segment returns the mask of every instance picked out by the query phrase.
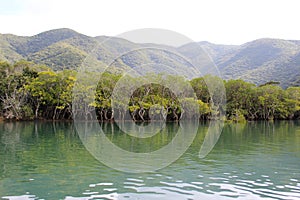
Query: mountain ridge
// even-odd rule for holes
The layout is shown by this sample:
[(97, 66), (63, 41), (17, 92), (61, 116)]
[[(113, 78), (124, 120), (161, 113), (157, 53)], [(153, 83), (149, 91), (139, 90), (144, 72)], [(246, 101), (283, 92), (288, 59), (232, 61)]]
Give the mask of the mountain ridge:
[[(163, 51), (149, 51), (131, 52), (126, 55), (122, 55), (123, 54), (134, 48), (150, 48), (148, 47), (167, 49), (174, 52), (177, 52), (192, 60), (197, 58), (195, 47), (199, 46), (210, 56), (220, 71), (223, 79), (241, 79), (258, 85), (270, 81), (279, 81), (282, 87), (286, 87), (300, 80), (300, 41), (296, 40), (288, 40), (269, 38), (263, 38), (248, 42), (241, 45), (231, 45), (215, 44), (205, 41), (183, 45), (179, 47), (174, 47), (166, 45), (154, 44), (144, 44), (136, 43), (120, 38), (105, 36), (101, 36), (91, 37), (77, 32), (71, 29), (64, 28), (46, 31), (32, 36), (19, 36), (11, 34), (0, 34), (0, 59), (5, 61), (14, 62), (22, 59), (31, 61), (38, 64), (44, 64), (56, 70), (69, 69), (74, 69), (80, 66), (83, 61), (86, 57), (92, 57), (93, 64), (101, 66), (108, 65), (110, 61), (116, 62), (115, 71), (122, 71), (137, 67), (150, 62), (157, 64), (163, 63), (172, 66), (173, 70), (190, 70), (185, 62), (180, 58)], [(122, 54), (116, 61), (114, 56)], [(106, 39), (110, 40), (101, 46)]]

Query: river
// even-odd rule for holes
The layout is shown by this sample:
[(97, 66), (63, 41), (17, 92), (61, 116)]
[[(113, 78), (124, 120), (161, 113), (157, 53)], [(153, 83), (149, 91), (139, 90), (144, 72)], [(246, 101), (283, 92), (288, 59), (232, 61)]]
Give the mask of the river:
[[(222, 133), (206, 157), (199, 157), (199, 153), (209, 127), (209, 123), (200, 123), (191, 145), (173, 162), (153, 171), (143, 171), (145, 168), (144, 163), (137, 163), (133, 166), (142, 171), (132, 173), (128, 167), (128, 171), (113, 166), (109, 167), (113, 162), (107, 164), (93, 154), (93, 150), (80, 135), (79, 131), (72, 122), (0, 122), (0, 198), (12, 200), (19, 199), (25, 200), (32, 199), (62, 199), (73, 200), (96, 199), (164, 199), (168, 200), (215, 199), (300, 199), (300, 121), (296, 121), (250, 122), (243, 124), (225, 124)], [(173, 142), (182, 124), (174, 123), (167, 123), (159, 133), (150, 137), (139, 138), (122, 132), (120, 127), (111, 123), (104, 123), (100, 126), (96, 123), (98, 127), (104, 132), (109, 141), (126, 151), (136, 154), (156, 151)], [(130, 166), (130, 160), (123, 159), (122, 166)], [(172, 151), (162, 155), (166, 159), (171, 158)], [(115, 161), (116, 165), (121, 163), (111, 156), (111, 161)], [(107, 156), (114, 155), (107, 151)], [(141, 128), (148, 125), (139, 124)], [(149, 163), (153, 162), (148, 158)]]

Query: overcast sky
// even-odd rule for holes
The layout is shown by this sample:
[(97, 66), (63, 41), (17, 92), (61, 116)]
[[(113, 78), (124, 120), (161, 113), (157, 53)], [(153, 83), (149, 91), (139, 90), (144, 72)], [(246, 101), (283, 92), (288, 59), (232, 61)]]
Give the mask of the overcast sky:
[(27, 36), (32, 35), (48, 30), (58, 28), (70, 28), (86, 35), (92, 36), (105, 35), (114, 36), (130, 30), (144, 28), (161, 28), (175, 31), (182, 34), (195, 41), (208, 41), (221, 44), (241, 44), (259, 38), (275, 38), (300, 40), (300, 0), (188, 0), (180, 0), (182, 1), (171, 0), (86, 0), (0, 0), (0, 33), (10, 33)]

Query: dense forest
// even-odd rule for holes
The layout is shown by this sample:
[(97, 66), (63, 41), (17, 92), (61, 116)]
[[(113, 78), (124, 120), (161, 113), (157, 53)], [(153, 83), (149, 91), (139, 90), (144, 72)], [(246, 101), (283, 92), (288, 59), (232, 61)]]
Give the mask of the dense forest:
[[(77, 97), (73, 95), (73, 88), (76, 83), (76, 71), (72, 70), (54, 71), (45, 66), (37, 65), (30, 62), (21, 60), (13, 64), (4, 61), (0, 62), (0, 115), (3, 120), (32, 120), (36, 119), (65, 120), (72, 119), (74, 115), (80, 115), (85, 119), (89, 119), (90, 112), (96, 110), (98, 120), (104, 121), (108, 120), (121, 119), (125, 111), (121, 109), (116, 110), (112, 108), (111, 99), (114, 88), (118, 81), (123, 76), (119, 74), (107, 73), (102, 74), (97, 86), (93, 102), (88, 104), (85, 108), (72, 108), (72, 99)], [(206, 78), (224, 82), (227, 102), (225, 107), (217, 109), (226, 110), (226, 118), (230, 121), (261, 120), (286, 119), (300, 119), (300, 87), (289, 87), (286, 89), (282, 89), (277, 82), (268, 82), (262, 85), (257, 86), (242, 80), (221, 80), (217, 77), (206, 75)], [(168, 88), (154, 83), (145, 84), (133, 92), (127, 107), (132, 119), (136, 121), (146, 121), (154, 117), (159, 120), (163, 119), (173, 121), (180, 120), (183, 114), (188, 115), (189, 111), (182, 108), (181, 105), (191, 102), (197, 103), (201, 120), (207, 120), (212, 119), (213, 113), (219, 111), (213, 108), (210, 94), (204, 77), (200, 77), (188, 81), (194, 91), (194, 98), (180, 99)], [(166, 78), (177, 82), (184, 81), (182, 77), (170, 75)], [(139, 81), (138, 78), (132, 78), (132, 81)], [(83, 86), (82, 90), (88, 89), (87, 86)]]

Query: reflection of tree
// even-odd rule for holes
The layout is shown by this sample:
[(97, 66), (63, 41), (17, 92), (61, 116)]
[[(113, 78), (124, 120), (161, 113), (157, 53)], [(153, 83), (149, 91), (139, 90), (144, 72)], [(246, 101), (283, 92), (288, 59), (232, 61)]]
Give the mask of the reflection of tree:
[[(232, 151), (235, 153), (242, 154), (246, 154), (253, 151), (257, 152), (257, 148), (261, 148), (263, 153), (263, 151), (274, 153), (280, 153), (282, 149), (281, 149), (280, 145), (282, 145), (282, 148), (289, 148), (283, 144), (290, 142), (300, 142), (300, 138), (296, 136), (300, 129), (300, 125), (298, 121), (258, 121), (260, 122), (238, 123), (225, 124), (222, 134), (218, 142), (218, 144), (215, 148), (219, 149), (224, 151), (230, 153), (230, 149), (239, 148), (240, 151)], [(288, 137), (290, 141), (286, 141)], [(297, 150), (300, 150), (299, 145)], [(276, 144), (275, 146), (271, 144)]]
[(1, 123), (1, 132), (3, 133), (1, 137), (1, 143), (4, 144), (4, 150), (15, 152), (18, 145), (19, 143), (20, 145), (22, 141), (20, 137), (21, 137), (20, 134), (23, 127), (22, 128), (22, 124), (18, 123), (10, 122), (6, 122), (8, 123)]
[[(5, 196), (9, 192), (12, 194), (25, 194), (30, 186), (30, 193), (46, 199), (50, 199), (54, 197), (61, 198), (65, 197), (65, 191), (74, 191), (74, 187), (78, 191), (85, 187), (90, 180), (96, 181), (100, 176), (97, 171), (101, 166), (106, 172), (111, 170), (102, 166), (86, 151), (77, 135), (71, 122), (14, 122), (12, 123), (0, 123), (0, 194)], [(28, 181), (34, 179), (34, 184)], [(90, 175), (95, 173), (95, 177)]]
[[(161, 124), (157, 122), (157, 128), (155, 125), (156, 122), (148, 123), (142, 122), (137, 124), (133, 122), (123, 122), (121, 127), (115, 123), (101, 123), (101, 127), (103, 131), (110, 140), (115, 144), (121, 148), (128, 151), (137, 152), (141, 153), (142, 152), (151, 152), (156, 150), (164, 146), (170, 142), (176, 134), (179, 128), (179, 124), (175, 122), (169, 123), (165, 126), (161, 127)], [(140, 132), (143, 128), (148, 126), (148, 128), (152, 128), (152, 132), (155, 132), (152, 137), (143, 138), (139, 137), (141, 133)], [(123, 132), (123, 130), (130, 131), (129, 133)], [(95, 130), (97, 130), (95, 126)]]

